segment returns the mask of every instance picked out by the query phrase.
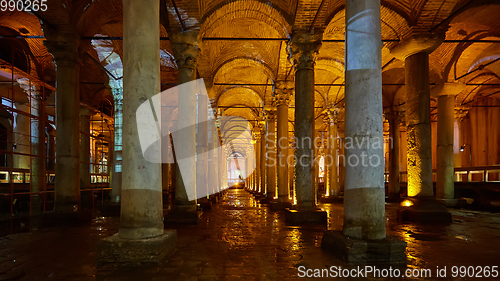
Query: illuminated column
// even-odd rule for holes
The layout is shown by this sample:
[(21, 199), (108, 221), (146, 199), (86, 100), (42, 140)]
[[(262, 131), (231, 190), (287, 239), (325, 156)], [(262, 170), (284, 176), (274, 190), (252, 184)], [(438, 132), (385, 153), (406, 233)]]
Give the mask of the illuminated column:
[(80, 71), (80, 65), (79, 50), (80, 40), (79, 36), (73, 33), (56, 33), (49, 28), (44, 26), (44, 34), (47, 39), (44, 43), (48, 50), (53, 55), (56, 66), (56, 125), (57, 129), (56, 134), (56, 161), (55, 168), (56, 172), (55, 189), (55, 211), (58, 213), (64, 213), (74, 215), (80, 204), (80, 161), (79, 157), (80, 147), (79, 143), (80, 137), (79, 131), (80, 125), (79, 107), (80, 97), (79, 91)]
[[(195, 178), (196, 174), (196, 162), (193, 156), (196, 154), (196, 127), (193, 125), (196, 124), (196, 91), (193, 89), (179, 93), (178, 112), (178, 127), (183, 129), (176, 132), (176, 137), (182, 140), (182, 147), (174, 147), (176, 156), (184, 155), (192, 160), (187, 165)], [(197, 58), (200, 52), (198, 40), (198, 31), (188, 31), (186, 32), (170, 32), (170, 39), (171, 45), (178, 67), (178, 79), (179, 85), (192, 81), (196, 79), (196, 74)], [(196, 186), (192, 186), (186, 187), (178, 166), (176, 164), (176, 181), (175, 204), (176, 210), (185, 211), (196, 211), (196, 200), (189, 201), (187, 194), (186, 188), (196, 189)]]
[(429, 65), (429, 54), (439, 46), (443, 39), (438, 36), (431, 34), (412, 34), (390, 51), (397, 58), (405, 60), (405, 75), (406, 93), (405, 112), (407, 143), (407, 153), (408, 197), (401, 208), (398, 217), (399, 221), (430, 222), (438, 222), (451, 223), (451, 215), (443, 205), (436, 201), (434, 197), (432, 171), (431, 129), (430, 110)]
[[(29, 112), (32, 116), (30, 125), (30, 118), (26, 116), (28, 119), (28, 126), (32, 127), (28, 129), (28, 134), (32, 135), (28, 140), (28, 152), (33, 156), (23, 156), (31, 160), (30, 180), (31, 192), (38, 192), (43, 191), (46, 179), (45, 172), (46, 165), (45, 158), (46, 153), (45, 146), (45, 106), (42, 93), (38, 90), (36, 85), (32, 84), (28, 79), (19, 79), (18, 81), (19, 85), (25, 92), (30, 100), (31, 107)], [(40, 195), (38, 194), (31, 195), (32, 215), (36, 216), (41, 215), (42, 209), (42, 203)], [(30, 146), (31, 144), (31, 153), (29, 152)]]
[(268, 200), (273, 200), (276, 196), (276, 160), (276, 118), (275, 111), (268, 111), (267, 120), (267, 130), (265, 139), (266, 141), (266, 155), (267, 181), (267, 191), (266, 196)]
[(266, 173), (267, 169), (266, 165), (267, 161), (266, 156), (266, 126), (264, 122), (264, 124), (262, 124), (260, 135), (261, 133), (260, 146), (261, 144), (260, 151), (260, 186), (259, 193), (262, 194), (267, 194), (267, 180)]
[(285, 82), (277, 82), (276, 89), (277, 92), (275, 97), (277, 108), (277, 158), (276, 156), (278, 171), (277, 175), (278, 187), (278, 201), (280, 202), (289, 203), (289, 186), (288, 179), (289, 175), (287, 162), (288, 158), (289, 143), (288, 138), (288, 107), (291, 96), (293, 92), (293, 84)]
[[(383, 123), (382, 106), (381, 39), (380, 6), (379, 1), (368, 0), (362, 1), (346, 0), (346, 50), (345, 139), (345, 154), (346, 160), (344, 202), (344, 219), (343, 232), (346, 237), (375, 240), (385, 238), (385, 198), (383, 154)], [(367, 144), (360, 147), (352, 144), (363, 142)]]
[(337, 124), (338, 120), (336, 114), (337, 111), (333, 110), (329, 110), (326, 120), (328, 132), (327, 151), (327, 157), (325, 157), (325, 168), (326, 174), (328, 178), (325, 182), (326, 187), (327, 197), (335, 198), (340, 195), (340, 190), (337, 179), (338, 175), (337, 170)]
[[(90, 159), (90, 150), (91, 146), (90, 133), (90, 116), (93, 115), (93, 110), (87, 107), (82, 106), (80, 109), (80, 116), (81, 120), (80, 127), (80, 132), (81, 136), (80, 143), (80, 185), (81, 189), (91, 189)], [(90, 194), (89, 198), (93, 197), (93, 193), (88, 191), (82, 194)]]
[(431, 91), (431, 96), (438, 96), (438, 113), (437, 136), (437, 173), (436, 196), (437, 198), (449, 201), (450, 205), (456, 205), (449, 199), (454, 199), (454, 138), (455, 104), (455, 96), (465, 89), (465, 84), (461, 83), (446, 83), (435, 86)]
[(112, 91), (114, 99), (114, 143), (113, 147), (114, 151), (113, 156), (113, 167), (111, 172), (112, 182), (111, 202), (116, 203), (120, 203), (120, 199), (122, 186), (122, 141), (123, 111), (123, 88), (112, 88)]
[[(407, 244), (392, 237), (386, 237), (385, 224), (385, 198), (383, 148), (382, 82), (381, 63), (382, 58), (381, 51), (382, 44), (381, 37), (380, 1), (366, 0), (347, 0), (345, 16), (346, 39), (345, 124), (346, 177), (345, 182), (344, 205), (344, 220), (343, 231), (327, 231), (324, 235), (322, 241), (322, 248), (330, 250), (341, 259), (349, 263), (398, 262), (406, 261), (405, 249)], [(364, 145), (358, 146), (354, 144), (364, 141)]]
[[(261, 136), (259, 131), (255, 131), (254, 133), (255, 145), (254, 143), (255, 150), (256, 168), (254, 172), (254, 189), (252, 189), (256, 192), (260, 192), (260, 173), (261, 167), (260, 169), (261, 157), (261, 152), (260, 154), (261, 146)], [(255, 126), (254, 129), (256, 129)]]
[(314, 195), (314, 144), (314, 87), (314, 70), (315, 60), (321, 46), (322, 34), (296, 33), (292, 36), (290, 44), (295, 71), (295, 120), (296, 156), (297, 162), (295, 168), (295, 180), (297, 196), (297, 202), (299, 211), (315, 211), (316, 207)]
[(388, 195), (389, 198), (399, 200), (400, 196), (400, 184), (399, 180), (400, 172), (399, 162), (400, 142), (400, 132), (399, 127), (401, 117), (400, 113), (394, 108), (390, 108), (385, 115), (389, 123), (389, 172)]

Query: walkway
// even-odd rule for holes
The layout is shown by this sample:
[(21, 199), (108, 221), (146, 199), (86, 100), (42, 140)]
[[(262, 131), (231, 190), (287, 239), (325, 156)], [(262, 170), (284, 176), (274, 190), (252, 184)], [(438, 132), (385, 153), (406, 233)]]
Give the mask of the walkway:
[[(260, 206), (248, 192), (243, 190), (229, 190), (222, 202), (215, 204), (212, 210), (205, 213), (198, 226), (165, 226), (177, 229), (179, 238), (177, 250), (169, 260), (158, 266), (138, 269), (96, 268), (94, 255), (97, 241), (106, 236), (117, 233), (119, 218), (96, 217), (91, 224), (72, 227), (55, 227), (29, 231), (29, 222), (21, 226), (20, 222), (4, 223), (0, 229), (2, 233), (17, 232), (0, 237), (0, 280), (135, 280), (287, 280), (298, 279), (299, 267), (323, 269), (332, 266), (352, 267), (343, 264), (333, 256), (320, 248), (321, 240), (325, 228), (316, 226), (292, 227), (285, 225), (283, 213), (271, 212), (264, 206)], [(418, 227), (410, 225), (399, 225), (395, 223), (395, 213), (397, 206), (387, 204), (387, 233), (404, 239), (408, 244), (408, 268), (430, 268), (434, 277), (436, 266), (448, 266), (448, 278), (432, 278), (426, 280), (458, 280), (451, 277), (451, 266), (472, 266), (499, 265), (500, 255), (500, 214), (462, 210), (453, 210), (454, 224), (444, 227)], [(342, 206), (335, 204), (321, 206), (329, 211), (329, 229), (342, 229)], [(406, 265), (400, 265), (395, 267), (406, 270)], [(374, 277), (365, 280), (382, 280)], [(335, 278), (339, 280), (351, 280), (348, 278)], [(378, 268), (388, 268), (382, 265)]]

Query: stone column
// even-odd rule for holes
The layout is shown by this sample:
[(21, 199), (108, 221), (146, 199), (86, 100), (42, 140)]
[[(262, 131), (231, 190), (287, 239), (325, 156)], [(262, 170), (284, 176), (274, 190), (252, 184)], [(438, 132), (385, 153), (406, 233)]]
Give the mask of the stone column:
[(80, 40), (79, 36), (73, 33), (55, 33), (49, 28), (44, 27), (44, 34), (48, 41), (44, 41), (45, 45), (54, 58), (56, 66), (56, 127), (57, 125), (56, 138), (57, 143), (56, 148), (55, 212), (60, 213), (65, 213), (74, 216), (80, 205), (80, 161), (79, 157), (80, 147), (79, 142), (80, 136), (79, 132), (80, 124), (79, 108), (80, 96), (79, 91), (80, 65), (79, 50)]
[[(90, 108), (81, 106), (80, 111), (80, 116), (81, 120), (80, 127), (80, 132), (81, 136), (80, 143), (80, 185), (81, 189), (86, 189), (86, 190), (91, 188), (90, 160), (90, 150), (91, 146), (90, 131), (90, 117), (94, 112)], [(92, 201), (93, 192), (86, 191), (82, 194), (87, 195), (87, 200), (90, 202), (85, 202), (88, 204)]]
[(399, 179), (400, 173), (399, 163), (400, 141), (400, 132), (399, 128), (400, 120), (400, 114), (395, 108), (391, 107), (386, 113), (385, 116), (389, 123), (389, 172), (388, 195), (389, 199), (399, 202), (400, 194), (400, 183)]
[(15, 102), (15, 109), (22, 112), (15, 112), (15, 125), (13, 129), (14, 133), (13, 135), (14, 139), (14, 153), (20, 153), (13, 155), (13, 167), (19, 169), (29, 169), (30, 167), (30, 135), (30, 116), (27, 114), (30, 114), (30, 108), (29, 103), (23, 103)]
[[(27, 133), (31, 135), (31, 138), (28, 138), (28, 153), (32, 155), (31, 157), (27, 156), (23, 156), (31, 160), (30, 180), (31, 192), (36, 193), (31, 195), (32, 216), (40, 216), (42, 212), (42, 202), (40, 194), (35, 194), (44, 190), (46, 180), (45, 171), (46, 165), (45, 158), (46, 154), (45, 145), (45, 106), (42, 94), (38, 89), (36, 85), (31, 83), (28, 79), (23, 78), (18, 80), (19, 85), (25, 92), (30, 100), (31, 126)], [(26, 116), (28, 119), (27, 125), (30, 126), (30, 118)], [(29, 150), (31, 144), (31, 153)]]
[(196, 181), (197, 193), (200, 192), (199, 197), (206, 194), (205, 198), (200, 198), (199, 202), (201, 205), (202, 209), (211, 209), (211, 204), (208, 200), (208, 195), (212, 192), (208, 190), (209, 186), (208, 179), (208, 150), (209, 146), (208, 107), (208, 95), (198, 95), (197, 102), (197, 113), (196, 131), (197, 129), (196, 138), (196, 155), (197, 153), (196, 162)]
[(289, 146), (288, 135), (288, 107), (291, 96), (293, 92), (293, 83), (281, 81), (277, 83), (276, 87), (277, 89), (275, 100), (277, 107), (277, 162), (278, 171), (277, 175), (278, 185), (278, 202), (290, 205), (289, 194), (288, 172), (289, 168), (287, 163)]
[(265, 160), (266, 158), (267, 180), (267, 191), (266, 196), (267, 200), (274, 200), (277, 194), (276, 175), (276, 128), (276, 116), (275, 111), (268, 111), (267, 120), (267, 130), (265, 139), (266, 141), (266, 153)]
[[(195, 89), (186, 89), (179, 93), (178, 112), (178, 128), (185, 128), (173, 134), (175, 154), (178, 160), (183, 155), (186, 157), (190, 157), (186, 165), (192, 172), (194, 178), (196, 174), (196, 162), (193, 156), (196, 154), (196, 127), (193, 125), (196, 124), (196, 93)], [(198, 40), (198, 31), (179, 32), (175, 31), (169, 34), (172, 49), (177, 62), (178, 72), (178, 79), (179, 85), (196, 80), (196, 61), (200, 51)], [(196, 181), (194, 181), (194, 186), (185, 186), (187, 179), (183, 179), (178, 165), (176, 165), (176, 181), (175, 204), (175, 209), (179, 211), (193, 212), (196, 211), (196, 200), (189, 201), (186, 188), (196, 189)], [(182, 146), (176, 147), (175, 137), (182, 141)], [(193, 217), (196, 221), (198, 219)]]
[(260, 192), (260, 174), (261, 152), (260, 154), (261, 146), (261, 138), (259, 130), (254, 132), (255, 146), (254, 144), (255, 150), (256, 168), (254, 172), (254, 189), (252, 189), (256, 192)]
[(405, 116), (407, 131), (407, 148), (408, 198), (403, 203), (398, 216), (400, 221), (430, 222), (438, 222), (451, 223), (451, 217), (444, 206), (434, 199), (432, 172), (431, 134), (430, 113), (429, 61), (429, 53), (436, 49), (443, 40), (439, 36), (430, 34), (419, 34), (415, 33), (406, 38), (390, 52), (397, 58), (405, 60), (405, 77), (406, 91)]
[(328, 132), (327, 151), (327, 157), (325, 157), (325, 168), (328, 179), (325, 181), (327, 193), (327, 197), (334, 199), (338, 198), (340, 194), (340, 188), (338, 183), (337, 160), (337, 124), (338, 120), (336, 110), (329, 110), (326, 120)]
[(461, 83), (446, 83), (435, 86), (431, 92), (431, 96), (438, 96), (438, 113), (437, 136), (437, 174), (436, 197), (442, 200), (446, 205), (453, 206), (457, 204), (457, 200), (454, 200), (454, 138), (455, 104), (455, 96), (465, 89), (465, 84)]
[(295, 166), (295, 184), (298, 212), (287, 212), (286, 217), (287, 221), (297, 223), (308, 221), (323, 223), (326, 221), (326, 213), (316, 212), (316, 202), (314, 186), (315, 181), (314, 166), (314, 131), (315, 127), (314, 96), (314, 81), (315, 83), (314, 70), (315, 61), (321, 45), (322, 34), (313, 34), (294, 31), (292, 37), (290, 44), (295, 72), (295, 116), (296, 158), (297, 162)]
[(47, 170), (50, 171), (54, 171), (55, 169), (55, 144), (56, 134), (56, 130), (51, 127), (53, 126), (48, 126), (48, 142), (47, 140), (48, 145)]
[(114, 99), (114, 143), (113, 147), (114, 151), (113, 156), (113, 164), (111, 174), (112, 179), (112, 183), (111, 202), (116, 204), (120, 203), (122, 184), (122, 153), (123, 111), (123, 88), (113, 88), (112, 91)]
[(264, 124), (262, 124), (260, 135), (261, 133), (260, 144), (260, 186), (259, 193), (265, 195), (263, 194), (267, 194), (267, 170), (266, 165), (267, 161), (266, 156), (266, 126), (264, 122)]
[[(346, 172), (344, 202), (344, 218), (343, 233), (336, 231), (329, 231), (325, 233), (322, 243), (322, 247), (333, 251), (337, 256), (345, 261), (353, 263), (369, 263), (374, 261), (397, 262), (406, 261), (405, 248), (407, 243), (398, 241), (393, 238), (386, 238), (385, 225), (385, 198), (383, 148), (382, 82), (381, 65), (381, 38), (380, 1), (366, 0), (346, 0), (346, 62), (345, 129)], [(358, 146), (360, 142), (364, 140), (364, 145)]]

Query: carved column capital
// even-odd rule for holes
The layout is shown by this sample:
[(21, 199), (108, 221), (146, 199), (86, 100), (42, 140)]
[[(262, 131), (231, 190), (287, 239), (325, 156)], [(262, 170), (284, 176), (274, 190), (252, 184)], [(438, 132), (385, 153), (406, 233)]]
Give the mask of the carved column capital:
[(199, 32), (194, 30), (189, 31), (181, 32), (172, 32), (169, 34), (170, 40), (170, 45), (173, 51), (173, 54), (176, 60), (177, 65), (178, 69), (183, 68), (188, 68), (195, 69), (197, 65), (197, 59), (201, 51), (201, 45), (198, 40)]
[(444, 39), (444, 34), (440, 34), (430, 33), (419, 31), (415, 31), (405, 38), (398, 44), (390, 50), (391, 54), (398, 59), (403, 60), (410, 56), (415, 54), (424, 52), (431, 53), (440, 46)]
[(295, 33), (293, 35), (289, 45), (293, 65), (297, 70), (302, 69), (313, 69), (320, 48), (322, 44), (322, 40), (323, 34)]
[(463, 120), (468, 113), (470, 109), (471, 108), (465, 107), (455, 107), (455, 119), (460, 122)]
[(273, 101), (276, 105), (277, 106), (284, 105), (288, 105), (290, 101), (290, 99), (293, 94), (294, 87), (294, 83), (289, 81), (278, 81), (277, 83), (276, 81), (275, 91), (275, 95), (273, 99)]
[(28, 96), (29, 97), (34, 98), (40, 100), (42, 100), (43, 96), (41, 92), (40, 94), (40, 86), (30, 81), (29, 79), (25, 78), (16, 79), (19, 86)]

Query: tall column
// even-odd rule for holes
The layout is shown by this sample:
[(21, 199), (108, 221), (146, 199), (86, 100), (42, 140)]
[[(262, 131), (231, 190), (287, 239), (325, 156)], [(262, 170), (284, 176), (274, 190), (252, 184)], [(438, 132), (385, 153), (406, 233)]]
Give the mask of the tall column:
[(254, 172), (254, 191), (256, 192), (260, 192), (260, 175), (261, 167), (260, 169), (261, 157), (261, 152), (260, 154), (261, 146), (261, 137), (260, 133), (257, 129), (254, 133), (255, 143), (254, 147), (255, 147), (256, 168)]
[(403, 221), (428, 222), (438, 222), (451, 223), (451, 214), (447, 212), (446, 208), (435, 200), (433, 188), (431, 138), (429, 70), (429, 53), (436, 49), (443, 40), (439, 36), (430, 34), (419, 34), (415, 33), (403, 41), (391, 51), (396, 57), (405, 60), (405, 77), (406, 91), (405, 114), (407, 137), (407, 164), (408, 186), (408, 198), (404, 201), (399, 213), (398, 220)]
[(338, 120), (336, 114), (337, 111), (333, 110), (329, 110), (326, 120), (328, 132), (327, 151), (327, 157), (325, 157), (325, 168), (326, 174), (328, 178), (325, 182), (325, 185), (327, 193), (327, 197), (333, 198), (337, 198), (340, 194), (340, 190), (338, 182), (337, 161), (337, 124)]
[(289, 199), (288, 166), (287, 162), (288, 158), (289, 143), (288, 138), (288, 107), (291, 95), (293, 91), (293, 84), (285, 82), (278, 82), (276, 86), (277, 92), (275, 98), (277, 109), (277, 160), (278, 174), (277, 172), (278, 192), (278, 201), (284, 203), (289, 203)]
[(265, 123), (263, 121), (260, 134), (261, 134), (260, 143), (260, 186), (259, 193), (263, 194), (267, 194), (267, 173), (266, 162), (267, 164), (266, 154), (267, 150), (266, 149), (266, 131), (267, 131)]
[(160, 92), (160, 68), (159, 45), (159, 0), (153, 0), (141, 1), (125, 0), (123, 4), (123, 59), (123, 102), (122, 153), (123, 157), (122, 168), (122, 174), (121, 211), (119, 237), (126, 239), (141, 239), (159, 236), (163, 234), (163, 213), (161, 179), (161, 164), (147, 161), (142, 154), (137, 125), (140, 120), (136, 120), (136, 112), (139, 106)]
[(80, 98), (79, 91), (80, 65), (79, 50), (80, 40), (79, 36), (73, 33), (55, 33), (49, 28), (44, 27), (44, 34), (48, 41), (44, 41), (45, 45), (54, 58), (56, 66), (56, 139), (57, 143), (56, 148), (56, 156), (55, 205), (55, 211), (59, 213), (66, 213), (70, 214), (79, 209), (80, 201), (80, 162), (79, 155), (80, 149), (79, 142), (80, 136), (79, 131), (80, 125), (79, 106)]
[(391, 107), (386, 113), (386, 118), (389, 123), (389, 174), (388, 193), (388, 197), (397, 201), (399, 201), (400, 195), (400, 183), (399, 179), (400, 173), (399, 161), (400, 143), (400, 129), (399, 131), (400, 116), (399, 112), (394, 108)]
[[(46, 153), (45, 146), (45, 105), (42, 93), (38, 90), (36, 85), (32, 84), (28, 79), (19, 79), (18, 81), (19, 85), (25, 92), (30, 100), (30, 106), (31, 122), (29, 122), (29, 116), (28, 119), (28, 127), (30, 123), (32, 128), (28, 128), (28, 132), (31, 136), (28, 140), (28, 152), (33, 156), (23, 156), (31, 160), (30, 182), (31, 192), (36, 193), (31, 195), (32, 213), (33, 216), (37, 216), (41, 215), (42, 209), (42, 202), (40, 194), (35, 194), (44, 190), (46, 178), (45, 173), (46, 166), (45, 157)], [(30, 142), (31, 144), (31, 154), (30, 151)]]
[(56, 130), (51, 127), (53, 126), (48, 126), (47, 135), (48, 133), (48, 141), (47, 139), (48, 147), (47, 166), (47, 170), (50, 171), (54, 171), (55, 169), (55, 148)]
[(267, 191), (266, 196), (268, 200), (274, 200), (277, 193), (276, 176), (276, 118), (275, 111), (268, 111), (267, 120), (267, 130), (265, 139), (266, 141), (266, 156), (267, 182)]
[[(362, 1), (346, 0), (346, 71), (345, 124), (345, 154), (346, 160), (344, 204), (344, 219), (343, 234), (352, 238), (376, 240), (385, 238), (385, 197), (383, 155), (383, 126), (382, 103), (381, 50), (381, 38), (380, 5), (379, 1), (368, 0)], [(351, 145), (355, 143), (361, 143), (365, 141), (366, 145), (361, 146)]]
[(30, 107), (29, 103), (23, 103), (15, 102), (15, 109), (22, 112), (15, 112), (15, 125), (13, 129), (14, 133), (13, 135), (14, 139), (14, 153), (20, 153), (13, 155), (13, 167), (20, 169), (29, 169), (30, 167), (30, 126), (30, 118), (28, 114), (30, 114)]
[[(366, 0), (346, 0), (345, 34), (346, 38), (346, 65), (345, 72), (346, 76), (345, 111), (345, 133), (346, 171), (344, 201), (344, 218), (343, 233), (336, 231), (329, 231), (325, 233), (322, 242), (322, 248), (330, 249), (340, 258), (346, 261), (354, 263), (389, 262), (399, 262), (406, 261), (405, 249), (407, 243), (391, 238), (386, 238), (385, 223), (385, 199), (383, 145), (382, 84), (381, 61), (381, 36), (380, 1)], [(363, 142), (363, 145), (355, 145)]]
[[(93, 115), (93, 111), (91, 109), (82, 106), (80, 109), (80, 119), (81, 117), (80, 130), (81, 137), (80, 144), (80, 185), (81, 189), (91, 189), (90, 159), (90, 150), (91, 146), (90, 131), (90, 116)], [(86, 194), (88, 199), (92, 200), (93, 193), (88, 191), (87, 191), (82, 194)]]
[[(174, 145), (175, 153), (177, 158), (184, 156), (189, 158), (185, 164), (192, 172), (194, 177), (196, 174), (196, 162), (193, 156), (196, 154), (196, 127), (193, 125), (196, 124), (196, 93), (195, 89), (187, 89), (179, 92), (178, 111), (178, 127), (185, 129), (179, 130), (174, 136)], [(176, 59), (178, 70), (178, 79), (179, 85), (196, 80), (196, 72), (197, 58), (200, 52), (198, 40), (198, 31), (187, 31), (185, 32), (170, 32), (170, 40), (173, 52)], [(196, 211), (196, 200), (189, 201), (187, 194), (186, 188), (196, 189), (196, 186), (192, 186), (186, 187), (185, 182), (188, 179), (183, 179), (178, 165), (176, 165), (176, 181), (175, 204), (175, 209), (181, 211)], [(184, 145), (175, 147), (175, 138), (178, 138), (179, 142)], [(196, 185), (196, 180), (193, 184)]]
[(113, 164), (111, 174), (112, 179), (112, 183), (111, 202), (118, 204), (120, 201), (122, 185), (122, 151), (123, 111), (123, 88), (113, 88), (112, 91), (114, 99), (114, 141), (113, 150), (114, 148), (113, 157)]
[(295, 122), (296, 156), (297, 162), (295, 168), (295, 180), (297, 196), (297, 203), (299, 211), (312, 211), (316, 210), (314, 194), (314, 135), (314, 84), (315, 80), (314, 75), (314, 70), (315, 60), (321, 46), (322, 35), (303, 33), (294, 33), (290, 44), (295, 71), (295, 104), (298, 105), (295, 109)]
[(445, 84), (435, 86), (431, 91), (431, 96), (438, 96), (438, 113), (437, 136), (437, 151), (436, 155), (437, 159), (437, 174), (436, 197), (445, 201), (448, 201), (449, 205), (456, 205), (454, 198), (454, 146), (455, 96), (465, 89), (465, 84), (459, 83), (443, 83)]
[[(198, 197), (202, 195), (208, 195), (212, 192), (208, 190), (209, 186), (208, 179), (208, 148), (209, 144), (208, 119), (208, 95), (198, 95), (197, 104), (197, 113), (196, 131), (197, 129), (196, 138), (196, 155), (197, 153), (196, 162), (196, 182), (197, 192), (201, 193)], [(211, 209), (211, 203), (207, 201), (207, 197), (204, 197), (201, 203), (203, 209)]]

